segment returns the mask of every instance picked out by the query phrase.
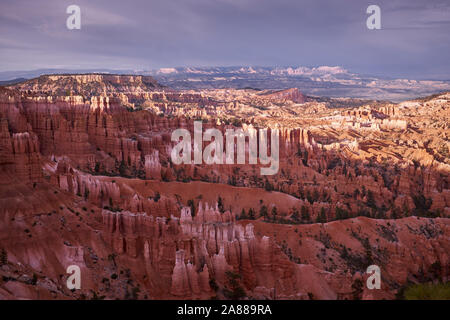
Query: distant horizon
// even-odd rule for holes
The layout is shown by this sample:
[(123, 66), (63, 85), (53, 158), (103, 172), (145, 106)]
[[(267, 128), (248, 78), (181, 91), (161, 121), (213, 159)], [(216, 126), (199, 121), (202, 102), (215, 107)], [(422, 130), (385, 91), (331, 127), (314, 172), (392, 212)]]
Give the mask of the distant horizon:
[(80, 75), (87, 74), (137, 76), (150, 76), (163, 86), (176, 90), (189, 90), (232, 89), (254, 88), (258, 90), (283, 90), (297, 87), (303, 93), (312, 97), (335, 98), (350, 98), (366, 100), (389, 101), (396, 103), (402, 101), (421, 98), (450, 91), (450, 80), (415, 79), (380, 77), (357, 74), (338, 66), (320, 66), (316, 67), (294, 66), (231, 66), (191, 67), (169, 67), (150, 70), (90, 69), (63, 69), (55, 68), (39, 69), (28, 71), (12, 71), (0, 72), (0, 85), (9, 86), (44, 76), (59, 75)]
[[(342, 68), (350, 74), (369, 77), (386, 80), (402, 80), (425, 81), (437, 81), (450, 82), (450, 75), (446, 78), (442, 78), (402, 77), (398, 77), (394, 75), (379, 75), (367, 73), (359, 73), (338, 65), (334, 66), (328, 65), (209, 65), (188, 65), (186, 66), (166, 66), (158, 68), (143, 69), (137, 68), (117, 68), (119, 69), (98, 67), (99, 68), (86, 68), (56, 67), (47, 67), (27, 69), (7, 70), (0, 70), (0, 81), (7, 81), (14, 80), (21, 78), (29, 79), (37, 77), (47, 74), (90, 74), (94, 73), (105, 74), (117, 74), (126, 75), (128, 71), (128, 75), (136, 75), (149, 76), (154, 74), (144, 74), (147, 73), (157, 72), (164, 69), (174, 69), (178, 70), (183, 69), (203, 69), (226, 68), (261, 68), (265, 69), (276, 68), (303, 68), (338, 67)], [(30, 76), (20, 76), (20, 74), (37, 74)], [(171, 73), (161, 73), (162, 75)]]

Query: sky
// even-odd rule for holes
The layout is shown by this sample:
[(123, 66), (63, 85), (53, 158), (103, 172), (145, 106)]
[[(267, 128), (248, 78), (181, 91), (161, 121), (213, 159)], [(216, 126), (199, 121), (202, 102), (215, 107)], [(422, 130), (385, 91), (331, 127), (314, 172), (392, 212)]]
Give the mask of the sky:
[[(0, 0), (0, 71), (29, 70), (44, 68), (61, 68), (78, 69), (95, 68), (146, 70), (168, 67), (199, 66), (341, 66), (355, 73), (396, 78), (425, 79), (450, 79), (450, 0), (217, 0), (127, 0)], [(69, 30), (66, 26), (67, 15), (66, 8), (73, 3), (81, 8), (81, 30)], [(369, 5), (378, 5), (381, 10), (381, 30), (369, 30), (366, 26), (367, 15), (366, 10)]]

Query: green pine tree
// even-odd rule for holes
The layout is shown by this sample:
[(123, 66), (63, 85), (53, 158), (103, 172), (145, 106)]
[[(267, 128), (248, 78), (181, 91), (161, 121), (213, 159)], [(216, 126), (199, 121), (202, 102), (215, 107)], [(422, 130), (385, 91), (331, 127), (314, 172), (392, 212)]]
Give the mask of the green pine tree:
[(0, 254), (0, 264), (3, 265), (7, 264), (8, 262), (8, 256), (6, 250), (3, 248), (2, 247)]

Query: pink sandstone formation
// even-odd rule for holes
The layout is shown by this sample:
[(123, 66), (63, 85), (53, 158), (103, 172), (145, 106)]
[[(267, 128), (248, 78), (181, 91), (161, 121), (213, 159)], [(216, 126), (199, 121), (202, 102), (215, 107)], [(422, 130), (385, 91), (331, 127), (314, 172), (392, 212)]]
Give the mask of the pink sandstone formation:
[[(326, 102), (305, 98), (298, 89), (270, 92), (225, 89), (181, 92), (162, 87), (149, 77), (92, 74), (45, 76), (0, 90), (0, 249), (8, 255), (0, 264), (0, 297), (6, 299), (88, 299), (96, 297), (134, 299), (230, 299), (230, 277), (238, 276), (238, 283), (245, 297), (261, 299), (392, 299), (408, 282), (447, 281), (450, 274), (449, 216), (450, 212), (448, 124), (450, 97), (446, 94), (433, 98), (398, 104), (379, 104), (333, 108)], [(182, 127), (193, 133), (193, 121), (200, 119), (204, 128), (217, 128), (222, 132), (230, 128), (277, 128), (280, 133), (280, 168), (275, 176), (259, 176), (260, 165), (174, 165), (169, 157), (172, 149), (171, 132)], [(80, 265), (83, 275), (82, 290), (69, 291), (65, 285), (66, 267), (72, 264)], [(365, 288), (366, 268), (371, 264), (379, 265), (383, 275), (382, 289), (375, 291)]]

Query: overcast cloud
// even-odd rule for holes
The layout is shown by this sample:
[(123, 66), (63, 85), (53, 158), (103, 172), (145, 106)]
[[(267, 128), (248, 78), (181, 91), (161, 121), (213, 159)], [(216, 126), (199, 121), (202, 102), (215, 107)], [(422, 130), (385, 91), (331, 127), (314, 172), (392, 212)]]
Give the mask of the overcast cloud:
[[(162, 67), (247, 65), (252, 66), (341, 66), (353, 72), (391, 77), (404, 77), (422, 79), (450, 79), (450, 0), (388, 0), (384, 1), (346, 0), (154, 0), (117, 1), (109, 0), (0, 0), (0, 71), (37, 69), (42, 68), (67, 68), (154, 69)], [(381, 6), (382, 30), (367, 30), (366, 25), (366, 9), (371, 3)], [(81, 6), (81, 30), (66, 30), (66, 7), (72, 4)]]

